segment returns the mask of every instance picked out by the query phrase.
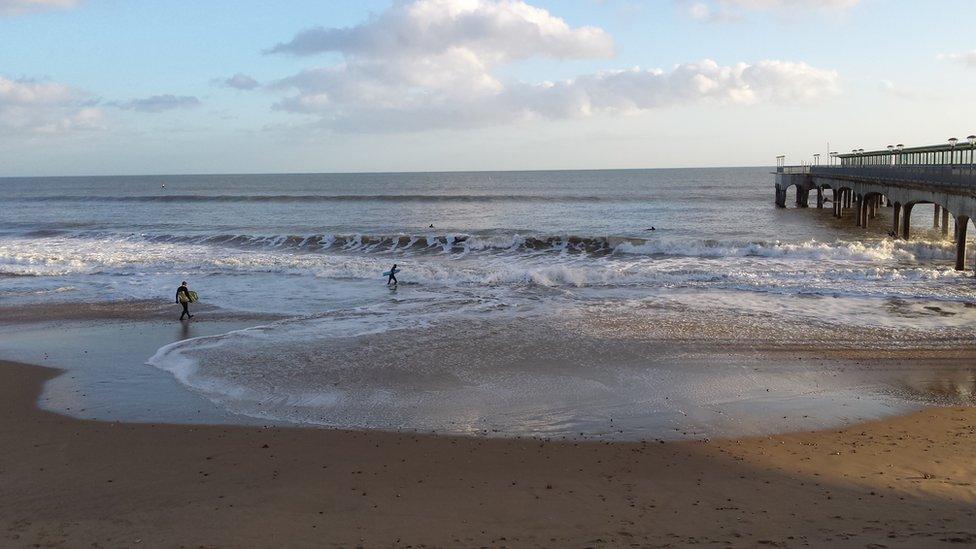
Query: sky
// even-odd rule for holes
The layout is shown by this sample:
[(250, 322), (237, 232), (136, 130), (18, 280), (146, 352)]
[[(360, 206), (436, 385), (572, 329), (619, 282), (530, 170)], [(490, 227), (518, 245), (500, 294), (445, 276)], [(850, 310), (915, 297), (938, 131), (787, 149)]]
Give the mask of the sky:
[(292, 0), (286, 3), (253, 1), (0, 0), (0, 176), (644, 168), (771, 165), (783, 153), (789, 163), (809, 162), (817, 152), (931, 144), (976, 133), (976, 32), (976, 2), (883, 0)]

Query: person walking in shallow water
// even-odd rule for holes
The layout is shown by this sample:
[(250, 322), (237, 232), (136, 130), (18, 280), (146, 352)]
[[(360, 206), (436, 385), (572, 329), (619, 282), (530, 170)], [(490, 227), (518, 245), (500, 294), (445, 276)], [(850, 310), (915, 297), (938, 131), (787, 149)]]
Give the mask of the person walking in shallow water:
[(394, 264), (392, 268), (390, 269), (389, 274), (387, 285), (396, 285), (398, 282), (395, 276), (397, 270), (397, 264)]
[(193, 318), (194, 315), (190, 314), (188, 309), (188, 305), (191, 301), (190, 293), (187, 286), (187, 282), (183, 281), (181, 285), (176, 292), (176, 302), (182, 305), (183, 310), (179, 320), (183, 321), (184, 317)]

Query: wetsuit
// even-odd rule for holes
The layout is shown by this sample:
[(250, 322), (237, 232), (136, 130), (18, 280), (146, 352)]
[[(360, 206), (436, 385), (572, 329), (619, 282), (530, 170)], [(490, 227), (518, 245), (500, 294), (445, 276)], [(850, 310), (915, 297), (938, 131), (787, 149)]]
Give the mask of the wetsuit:
[(391, 267), (390, 273), (387, 284), (389, 285), (390, 283), (397, 284), (397, 280), (395, 276), (395, 272), (397, 269), (395, 265), (392, 269)]
[[(183, 311), (180, 317), (180, 320), (183, 320), (184, 316), (191, 318), (194, 316), (189, 313), (188, 304), (190, 301), (189, 289), (185, 286), (180, 286), (176, 292), (176, 301), (182, 305)], [(182, 300), (180, 294), (185, 294)]]

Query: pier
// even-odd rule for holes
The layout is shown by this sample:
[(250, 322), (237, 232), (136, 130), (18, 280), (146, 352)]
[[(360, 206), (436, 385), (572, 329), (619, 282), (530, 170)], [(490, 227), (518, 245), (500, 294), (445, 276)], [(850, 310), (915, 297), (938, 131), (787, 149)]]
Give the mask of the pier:
[(894, 238), (910, 239), (913, 208), (920, 204), (933, 204), (933, 228), (940, 229), (944, 238), (948, 238), (951, 222), (956, 248), (956, 270), (965, 270), (967, 228), (971, 219), (976, 220), (976, 134), (961, 142), (953, 137), (944, 144), (907, 148), (902, 145), (890, 145), (886, 149), (869, 151), (859, 149), (843, 154), (829, 152), (826, 164), (819, 164), (820, 155), (814, 155), (814, 164), (796, 166), (786, 165), (784, 156), (778, 157), (775, 175), (776, 206), (786, 207), (787, 189), (796, 187), (796, 207), (809, 208), (811, 195), (814, 191), (816, 208), (824, 208), (828, 201), (835, 217), (853, 217), (857, 227), (868, 227), (880, 208), (890, 208), (892, 212), (890, 233)]

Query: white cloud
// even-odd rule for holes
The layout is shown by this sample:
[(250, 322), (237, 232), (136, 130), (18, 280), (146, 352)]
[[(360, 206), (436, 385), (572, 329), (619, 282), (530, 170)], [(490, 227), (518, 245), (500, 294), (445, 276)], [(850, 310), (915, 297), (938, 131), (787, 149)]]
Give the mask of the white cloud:
[(613, 40), (601, 29), (589, 26), (572, 28), (562, 19), (554, 16), (547, 11), (517, 0), (414, 0), (395, 2), (393, 6), (365, 23), (347, 28), (315, 28), (299, 33), (290, 42), (277, 44), (269, 52), (308, 55), (332, 51), (355, 57), (376, 58), (387, 56), (427, 57), (433, 60), (457, 50), (464, 50), (484, 60), (495, 63), (537, 56), (557, 58), (577, 58), (606, 57), (613, 54)]
[(814, 8), (828, 10), (845, 10), (853, 7), (859, 4), (862, 0), (717, 0), (718, 3), (727, 6), (752, 10), (784, 9), (799, 8), (807, 9)]
[(941, 54), (937, 57), (942, 60), (947, 60), (957, 62), (971, 68), (976, 68), (976, 50), (974, 50), (965, 52), (945, 54)]
[(839, 75), (801, 63), (775, 61), (721, 66), (711, 60), (679, 65), (670, 71), (633, 69), (593, 73), (558, 82), (527, 83), (498, 78), (498, 67), (532, 57), (605, 57), (612, 52), (612, 41), (602, 30), (590, 27), (573, 28), (551, 14), (521, 2), (501, 0), (416, 0), (399, 3), (360, 26), (341, 29), (317, 29), (300, 33), (290, 42), (273, 47), (271, 52), (304, 55), (332, 51), (342, 54), (342, 61), (329, 66), (309, 69), (271, 84), (270, 88), (292, 93), (274, 106), (277, 110), (318, 115), (325, 127), (348, 131), (408, 131), (435, 128), (467, 128), (536, 119), (580, 118), (599, 114), (624, 114), (676, 105), (703, 102), (720, 104), (791, 103), (817, 101), (839, 93)]
[(176, 96), (172, 94), (162, 94), (139, 99), (135, 99), (123, 102), (115, 102), (110, 104), (121, 109), (149, 113), (158, 113), (170, 110), (196, 107), (201, 104), (200, 100), (193, 96)]
[(242, 73), (237, 73), (230, 77), (225, 79), (217, 79), (213, 82), (217, 84), (241, 90), (252, 90), (260, 87), (260, 83), (257, 80), (250, 76)]
[(922, 91), (912, 88), (906, 87), (888, 80), (881, 80), (879, 83), (879, 90), (884, 94), (899, 99), (911, 101), (940, 101), (945, 99), (939, 94), (933, 93), (930, 91)]
[(344, 131), (411, 131), (435, 128), (462, 128), (504, 124), (526, 120), (580, 118), (601, 114), (629, 114), (658, 108), (707, 102), (724, 105), (750, 105), (760, 103), (807, 103), (826, 99), (839, 93), (839, 78), (836, 72), (817, 69), (806, 64), (778, 61), (763, 61), (753, 65), (742, 63), (732, 66), (721, 66), (709, 59), (698, 63), (682, 64), (670, 71), (633, 69), (584, 75), (571, 80), (536, 84), (514, 83), (496, 91), (470, 95), (434, 91), (398, 98), (390, 96), (384, 102), (344, 95), (338, 100), (328, 91), (335, 86), (327, 69), (324, 75), (310, 71), (286, 80), (281, 84), (294, 87), (299, 93), (279, 103), (277, 109), (295, 112), (321, 114), (326, 125)]
[(690, 8), (688, 10), (690, 16), (695, 19), (702, 20), (706, 20), (710, 18), (712, 14), (709, 6), (701, 2), (697, 2), (688, 7)]
[(841, 13), (858, 5), (862, 0), (703, 0), (688, 4), (686, 0), (679, 0), (682, 4), (687, 4), (687, 14), (695, 20), (710, 22), (734, 22), (742, 20), (744, 12), (755, 11), (774, 11), (782, 13), (787, 13), (798, 10), (808, 11), (813, 10), (830, 13)]
[(0, 125), (1, 133), (8, 136), (52, 134), (62, 134), (76, 131), (104, 129), (104, 113), (93, 102), (88, 95), (76, 89), (61, 83), (23, 79), (11, 79), (0, 76)]
[(0, 17), (7, 16), (15, 16), (30, 12), (41, 11), (49, 9), (65, 9), (73, 7), (79, 4), (81, 0), (0, 0)]

